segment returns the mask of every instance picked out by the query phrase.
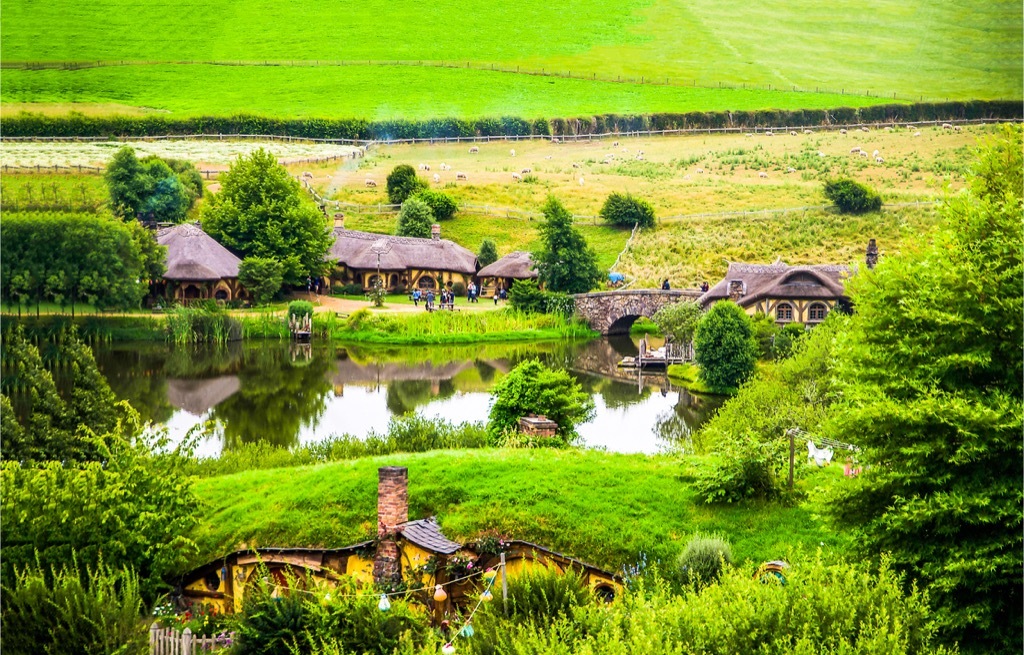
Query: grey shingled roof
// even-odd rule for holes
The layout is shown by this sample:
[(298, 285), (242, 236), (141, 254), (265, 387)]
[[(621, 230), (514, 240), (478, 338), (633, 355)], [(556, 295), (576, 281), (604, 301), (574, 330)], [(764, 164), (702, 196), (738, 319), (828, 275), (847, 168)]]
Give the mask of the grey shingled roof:
[(376, 269), (378, 265), (377, 254), (370, 249), (373, 244), (382, 239), (390, 245), (390, 250), (380, 256), (380, 269), (384, 271), (402, 271), (412, 269), (437, 270), (473, 274), (477, 268), (476, 255), (467, 249), (449, 240), (406, 237), (363, 232), (336, 227), (333, 231), (334, 239), (328, 257), (350, 268), (357, 269)]
[(157, 240), (160, 245), (167, 247), (167, 270), (163, 277), (169, 280), (194, 281), (207, 281), (238, 277), (240, 260), (195, 224), (182, 224), (160, 230), (157, 234)]
[(435, 518), (431, 517), (422, 520), (409, 521), (398, 526), (404, 538), (421, 547), (439, 554), (452, 554), (463, 548), (461, 544), (450, 540), (443, 535)]
[(492, 277), (520, 279), (537, 278), (538, 274), (534, 267), (530, 253), (523, 251), (515, 251), (482, 268), (477, 274), (480, 278)]
[(837, 299), (846, 297), (843, 281), (851, 270), (845, 265), (812, 265), (790, 266), (780, 262), (769, 265), (730, 263), (725, 277), (697, 300), (703, 307), (716, 300), (729, 299), (729, 281), (743, 281), (745, 285), (745, 294), (736, 304), (745, 307), (765, 298), (820, 299)]

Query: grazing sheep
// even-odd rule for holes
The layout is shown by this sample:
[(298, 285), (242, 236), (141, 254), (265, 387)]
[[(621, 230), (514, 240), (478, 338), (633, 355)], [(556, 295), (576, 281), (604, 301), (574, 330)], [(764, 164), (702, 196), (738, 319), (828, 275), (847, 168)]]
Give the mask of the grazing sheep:
[(765, 136), (769, 136), (769, 137), (773, 136), (773, 132), (771, 131), (766, 131), (765, 134)]
[(893, 131), (893, 127), (889, 126), (886, 126), (885, 129), (886, 132), (891, 132)]
[(617, 147), (619, 146), (619, 142), (617, 141), (616, 141), (612, 143), (613, 147)]
[(579, 187), (580, 186), (584, 186), (584, 177), (581, 176), (578, 180)]
[(844, 128), (839, 130), (840, 134), (842, 134), (844, 135), (848, 133), (847, 129)]
[(549, 156), (545, 156), (546, 161), (547, 160), (551, 160), (552, 158), (552, 156), (548, 155)]
[(377, 185), (375, 181), (371, 179), (367, 179), (366, 181), (365, 179), (365, 186), (368, 187), (376, 187)]
[(577, 169), (581, 168), (581, 165), (578, 163), (574, 163), (576, 162), (572, 163), (572, 168)]
[(525, 168), (521, 170), (522, 175), (523, 174), (528, 174), (532, 173), (532, 168)]
[(456, 175), (456, 180), (468, 181), (468, 179), (467, 175), (463, 172), (457, 172)]
[(861, 148), (859, 146), (852, 148), (850, 151), (851, 154), (856, 154), (861, 152)]
[(745, 136), (748, 137), (752, 137), (755, 135), (752, 133), (746, 133)]
[(819, 157), (825, 157), (826, 155), (827, 154), (822, 151), (818, 151), (817, 153)]
[(686, 180), (692, 179), (691, 178), (691, 176), (689, 174), (685, 174), (683, 179)]
[(435, 173), (433, 176), (433, 179), (434, 183), (439, 183), (440, 181), (440, 175)]
[(812, 130), (808, 129), (804, 129), (803, 132), (805, 134), (813, 134)]
[(768, 177), (767, 173), (763, 172), (759, 172), (759, 178), (766, 178)]
[(521, 181), (522, 179), (521, 175), (518, 173), (513, 172), (511, 175), (513, 180), (516, 181)]
[(644, 157), (642, 153), (638, 153), (635, 157), (635, 160), (640, 161), (644, 160)]
[(796, 136), (799, 134), (795, 131), (790, 131), (790, 135), (792, 136)]
[(451, 170), (451, 167), (445, 163), (442, 162), (440, 165), (440, 169), (443, 171), (447, 171)]
[(865, 126), (863, 126), (859, 129), (863, 132), (869, 132), (869, 128)]
[(704, 174), (705, 172), (706, 171), (702, 168), (697, 168), (695, 172), (698, 174)]
[(949, 123), (943, 123), (942, 125), (942, 129), (948, 130), (952, 130), (953, 129), (953, 125)]
[(962, 127), (958, 125), (953, 128), (955, 132), (960, 132), (962, 131)]
[(920, 131), (916, 131), (913, 135), (915, 137), (919, 137), (921, 136), (921, 132)]
[(880, 156), (876, 156), (875, 159), (876, 163), (883, 164), (885, 160), (884, 159), (884, 158)]
[(511, 157), (515, 157), (516, 156), (516, 152), (515, 149), (510, 149), (510, 155)]
[(787, 173), (795, 173), (796, 171), (796, 169), (792, 167), (788, 167), (787, 169)]
[(553, 144), (557, 144), (561, 142), (560, 141), (558, 138), (552, 138), (550, 142)]
[(875, 149), (872, 154), (873, 157), (878, 157), (880, 153), (879, 150)]
[(469, 154), (478, 154), (479, 152), (479, 147), (475, 146), (474, 146), (468, 149)]
[(418, 170), (423, 171), (429, 170), (429, 168), (426, 164), (422, 163), (418, 164)]
[(866, 158), (869, 156), (867, 152), (862, 150), (859, 153), (860, 156)]
[(313, 179), (313, 175), (312, 173), (307, 171), (308, 172), (303, 172), (302, 177), (306, 179)]

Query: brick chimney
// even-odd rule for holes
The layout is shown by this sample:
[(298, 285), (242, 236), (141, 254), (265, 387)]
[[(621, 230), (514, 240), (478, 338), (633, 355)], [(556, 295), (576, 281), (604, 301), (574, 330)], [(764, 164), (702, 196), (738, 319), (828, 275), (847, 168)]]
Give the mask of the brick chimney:
[(401, 565), (396, 536), (396, 526), (408, 522), (408, 470), (404, 467), (381, 467), (378, 471), (378, 544), (374, 560), (374, 581), (379, 584), (396, 583), (401, 582)]
[(878, 250), (875, 238), (870, 238), (866, 250), (866, 254), (865, 259), (867, 268), (872, 269), (876, 266), (878, 259)]
[(441, 230), (440, 225), (435, 223), (431, 227), (431, 235), (432, 239), (436, 241), (440, 240)]
[(728, 284), (728, 292), (730, 300), (736, 302), (742, 298), (745, 294), (745, 283), (741, 280), (730, 280)]
[(334, 213), (333, 219), (334, 217), (334, 229), (344, 229), (344, 213)]

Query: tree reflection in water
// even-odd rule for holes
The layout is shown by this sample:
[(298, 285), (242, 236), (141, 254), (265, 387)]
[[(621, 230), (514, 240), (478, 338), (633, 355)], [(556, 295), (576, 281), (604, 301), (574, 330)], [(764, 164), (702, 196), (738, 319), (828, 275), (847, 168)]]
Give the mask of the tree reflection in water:
[(690, 393), (686, 388), (673, 388), (669, 393), (678, 393), (678, 401), (671, 410), (660, 414), (656, 421), (654, 429), (659, 438), (672, 447), (686, 453), (692, 453), (696, 451), (693, 439), (694, 431), (712, 416), (724, 402), (724, 397), (698, 395)]

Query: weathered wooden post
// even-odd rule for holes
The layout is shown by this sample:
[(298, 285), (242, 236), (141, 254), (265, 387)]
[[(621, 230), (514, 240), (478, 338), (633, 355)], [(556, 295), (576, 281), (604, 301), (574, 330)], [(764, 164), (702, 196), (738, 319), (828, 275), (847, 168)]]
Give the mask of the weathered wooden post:
[(149, 651), (150, 655), (155, 655), (158, 641), (159, 622), (154, 621), (150, 628), (149, 635)]
[(193, 655), (193, 650), (192, 646), (193, 638), (192, 632), (190, 628), (186, 627), (182, 633), (181, 648), (181, 655)]
[(508, 593), (506, 571), (506, 562), (505, 553), (500, 553), (501, 578), (502, 586), (503, 612), (507, 613), (507, 597)]

